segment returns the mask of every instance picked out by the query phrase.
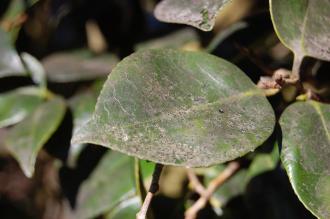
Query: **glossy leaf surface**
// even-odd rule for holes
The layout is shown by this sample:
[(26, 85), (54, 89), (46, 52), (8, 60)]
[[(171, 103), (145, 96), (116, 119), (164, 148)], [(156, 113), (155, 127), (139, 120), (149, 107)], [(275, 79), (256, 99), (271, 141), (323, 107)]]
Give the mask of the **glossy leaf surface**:
[(274, 117), (272, 108), (263, 94), (242, 71), (229, 62), (205, 53), (195, 52), (187, 52), (166, 49), (162, 50), (151, 50), (138, 52), (130, 56), (117, 65), (106, 82), (100, 94), (92, 120), (87, 123), (74, 135), (73, 142), (78, 143), (87, 142), (105, 146), (143, 159), (161, 163), (194, 167), (208, 166), (237, 158), (256, 148), (272, 133), (274, 125)]
[(283, 136), (283, 143), (281, 157), (295, 192), (299, 198), (310, 211), (317, 216), (325, 219), (330, 217), (330, 141), (330, 105), (318, 103), (313, 101), (299, 102), (292, 105), (284, 112), (280, 120)]
[(153, 39), (136, 45), (136, 50), (147, 49), (168, 48), (178, 48), (183, 47), (190, 44), (199, 42), (199, 40), (197, 32), (191, 28), (187, 28), (180, 30), (162, 37), (160, 38)]
[(8, 134), (5, 140), (5, 144), (18, 162), (22, 169), (24, 173), (27, 177), (32, 177), (34, 172), (35, 164), (37, 156), (39, 151), (56, 130), (60, 124), (64, 116), (65, 112), (65, 102), (60, 98), (55, 97), (55, 98), (44, 103), (37, 108), (32, 114), (17, 125), (10, 129)]
[(164, 0), (156, 6), (155, 13), (156, 18), (160, 20), (165, 22), (187, 24), (193, 26), (205, 31), (209, 31), (213, 28), (215, 21), (216, 16), (218, 12), (226, 3), (231, 0), (205, 0), (201, 1), (191, 0)]

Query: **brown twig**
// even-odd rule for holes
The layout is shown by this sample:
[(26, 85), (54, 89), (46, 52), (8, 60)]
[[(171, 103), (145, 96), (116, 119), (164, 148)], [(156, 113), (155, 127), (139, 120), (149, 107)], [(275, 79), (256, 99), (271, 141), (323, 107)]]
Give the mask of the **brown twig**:
[(203, 192), (201, 196), (195, 203), (195, 204), (190, 207), (185, 213), (185, 219), (194, 219), (196, 218), (199, 211), (205, 207), (208, 201), (219, 186), (221, 185), (227, 180), (234, 174), (236, 173), (240, 166), (238, 162), (234, 161), (229, 163), (225, 170), (218, 175), (215, 179), (211, 181), (205, 192)]
[(187, 168), (187, 174), (189, 181), (190, 182), (193, 189), (200, 195), (201, 195), (206, 192), (206, 189), (205, 188), (201, 183), (193, 170), (189, 168)]
[(161, 164), (156, 164), (155, 168), (153, 173), (152, 180), (149, 190), (146, 197), (140, 210), (136, 215), (136, 219), (145, 219), (150, 205), (152, 199), (154, 195), (159, 189), (159, 181), (162, 170), (164, 166)]

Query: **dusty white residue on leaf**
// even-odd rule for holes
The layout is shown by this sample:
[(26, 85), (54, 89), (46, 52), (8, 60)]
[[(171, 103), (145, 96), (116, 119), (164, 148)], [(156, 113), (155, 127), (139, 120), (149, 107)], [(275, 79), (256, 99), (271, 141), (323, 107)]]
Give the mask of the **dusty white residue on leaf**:
[[(274, 117), (272, 109), (262, 92), (258, 90), (248, 77), (232, 64), (210, 55), (196, 52), (184, 52), (172, 50), (150, 50), (136, 53), (126, 58), (113, 70), (100, 95), (93, 118), (75, 139), (106, 146), (111, 148), (140, 158), (162, 163), (195, 167), (200, 166), (207, 166), (228, 161), (251, 151), (261, 144), (272, 132), (274, 125)], [(132, 84), (140, 88), (138, 93)]]

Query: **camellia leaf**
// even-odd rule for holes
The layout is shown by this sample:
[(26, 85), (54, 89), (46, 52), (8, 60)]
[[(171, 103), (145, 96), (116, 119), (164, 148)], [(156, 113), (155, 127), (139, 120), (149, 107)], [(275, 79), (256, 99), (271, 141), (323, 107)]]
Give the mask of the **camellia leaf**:
[(0, 78), (4, 77), (26, 75), (26, 72), (19, 56), (16, 51), (12, 48), (9, 37), (8, 37), (6, 32), (4, 32), (0, 27)]
[(108, 54), (100, 56), (93, 56), (92, 53), (86, 50), (80, 50), (69, 53), (56, 53), (49, 56), (42, 60), (42, 64), (43, 64), (46, 70), (48, 80), (52, 82), (63, 83), (89, 80), (93, 80), (99, 78), (106, 77), (111, 71), (114, 66), (118, 61), (118, 58), (112, 54)]
[(29, 114), (35, 110), (42, 102), (43, 98), (42, 94), (38, 88), (30, 87), (23, 87), (25, 88), (20, 88), (0, 95), (0, 128), (15, 124), (19, 122), (25, 118)]
[(139, 158), (165, 164), (169, 164), (196, 167), (208, 166), (234, 159), (251, 151), (264, 142), (273, 131), (274, 123), (274, 113), (269, 103), (262, 93), (242, 71), (232, 64), (224, 60), (208, 54), (199, 52), (187, 52), (168, 49), (158, 49), (138, 52), (121, 61), (111, 73), (102, 90), (97, 103), (93, 118), (75, 133), (72, 141), (77, 143), (86, 142), (105, 146)]
[(103, 213), (111, 211), (115, 207), (124, 200), (135, 196), (133, 166), (133, 159), (125, 155), (112, 151), (108, 151), (101, 160), (100, 162), (89, 178), (84, 182), (80, 188), (77, 199), (77, 204), (75, 211), (77, 218), (82, 219), (93, 218)]
[(320, 103), (313, 101), (299, 102), (294, 104), (287, 108), (281, 117), (280, 122), (283, 135), (281, 158), (289, 177), (290, 181), (295, 192), (306, 207), (314, 214), (318, 217), (323, 219), (330, 218), (330, 133), (330, 105)]
[(226, 3), (230, 1), (230, 0), (184, 0), (164, 0), (158, 4), (155, 9), (155, 14), (156, 18), (160, 20), (165, 22), (187, 24), (196, 27), (204, 31), (211, 31), (215, 23), (215, 19), (217, 14), (221, 8), (225, 6)]
[(55, 97), (47, 102), (46, 102), (41, 105), (28, 117), (20, 123), (9, 130), (9, 132), (5, 138), (5, 144), (11, 152), (18, 162), (22, 169), (24, 173), (28, 177), (32, 177), (37, 156), (39, 151), (42, 147), (56, 130), (60, 124), (64, 116), (66, 107), (63, 99)]
[(273, 23), (278, 36), (282, 42), (284, 44), (294, 52), (296, 61), (300, 63), (304, 56), (309, 56), (324, 60), (330, 61), (330, 30), (329, 26), (330, 20), (330, 2), (327, 0), (270, 0), (271, 11)]

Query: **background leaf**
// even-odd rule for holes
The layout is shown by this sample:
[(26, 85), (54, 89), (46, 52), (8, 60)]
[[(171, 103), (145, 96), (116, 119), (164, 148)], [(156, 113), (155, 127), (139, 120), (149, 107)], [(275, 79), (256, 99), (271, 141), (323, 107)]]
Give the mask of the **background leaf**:
[(42, 62), (46, 70), (48, 80), (52, 82), (56, 82), (61, 83), (70, 82), (91, 80), (104, 77), (108, 75), (111, 71), (114, 66), (118, 61), (118, 58), (112, 54), (108, 54), (100, 56), (96, 56), (87, 50), (78, 50), (70, 53), (56, 53), (49, 56), (43, 59)]
[(205, 0), (201, 1), (187, 0), (164, 0), (158, 4), (155, 9), (155, 14), (156, 18), (164, 22), (177, 23), (186, 24), (191, 25), (205, 31), (210, 31), (213, 27), (215, 22), (215, 18), (218, 12), (226, 3), (231, 0)]
[(23, 62), (24, 60), (25, 65), (29, 72), (33, 81), (37, 84), (38, 84), (44, 89), (46, 89), (47, 85), (46, 75), (45, 70), (40, 62), (36, 58), (31, 55), (27, 53), (22, 53), (21, 55)]
[(30, 87), (23, 87), (25, 88), (20, 88), (0, 95), (0, 128), (12, 125), (17, 123), (21, 121), (28, 115), (32, 112), (42, 103), (43, 99), (42, 92), (38, 88)]
[(329, 26), (330, 20), (330, 2), (327, 0), (270, 0), (272, 18), (275, 29), (281, 41), (294, 52), (297, 59), (301, 59), (305, 56), (310, 56), (316, 58), (330, 61), (330, 30)]
[[(104, 82), (104, 80), (97, 80), (90, 88), (79, 93), (71, 98), (68, 103), (71, 110), (73, 114), (73, 133), (75, 133), (80, 126), (84, 125), (87, 121), (91, 119), (96, 104), (97, 98)], [(85, 148), (86, 144), (71, 144), (68, 157), (68, 166), (74, 167), (79, 156), (83, 149)]]
[(17, 53), (11, 45), (10, 39), (9, 38), (6, 32), (4, 32), (0, 27), (0, 78), (4, 77), (26, 75), (26, 72), (20, 58)]
[(141, 204), (139, 197), (133, 197), (133, 198), (126, 200), (122, 202), (114, 209), (107, 215), (106, 215), (105, 219), (135, 219), (136, 217), (136, 213), (140, 210)]
[(330, 155), (330, 105), (311, 101), (295, 103), (285, 110), (280, 120), (283, 136), (283, 143), (281, 155), (282, 160), (295, 192), (306, 207), (314, 214), (320, 218), (326, 219), (330, 217)]
[(133, 166), (133, 159), (125, 155), (112, 151), (108, 151), (101, 160), (100, 162), (89, 178), (84, 182), (79, 191), (75, 211), (77, 218), (81, 219), (92, 218), (98, 216), (103, 213), (113, 209), (123, 201), (135, 196)]
[(208, 166), (234, 159), (253, 150), (269, 137), (273, 130), (274, 124), (274, 116), (272, 108), (262, 93), (245, 74), (232, 64), (219, 58), (205, 53), (165, 50), (150, 50), (135, 53), (119, 63), (110, 75), (100, 94), (92, 120), (76, 132), (73, 138), (73, 142), (87, 142), (105, 146), (144, 159), (162, 163), (195, 167)]
[(41, 105), (28, 117), (20, 123), (12, 128), (7, 135), (5, 139), (5, 145), (11, 152), (21, 167), (24, 173), (28, 177), (32, 177), (37, 156), (39, 151), (56, 130), (60, 124), (64, 116), (66, 107), (64, 102), (61, 98), (55, 97), (55, 98), (46, 102)]

